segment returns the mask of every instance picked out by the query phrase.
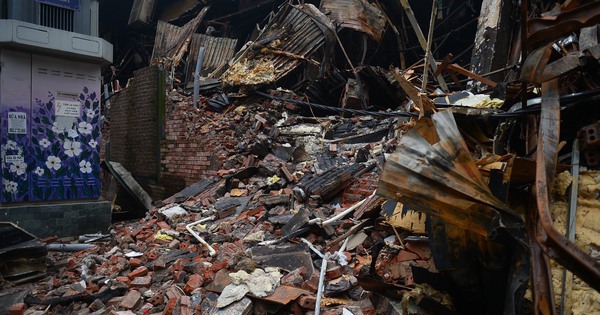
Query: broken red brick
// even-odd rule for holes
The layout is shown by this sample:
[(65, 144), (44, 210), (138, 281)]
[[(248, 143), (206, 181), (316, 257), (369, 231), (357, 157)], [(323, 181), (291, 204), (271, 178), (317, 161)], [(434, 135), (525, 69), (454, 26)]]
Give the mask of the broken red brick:
[(131, 282), (131, 287), (137, 288), (148, 287), (151, 285), (152, 281), (152, 276), (150, 275), (145, 275), (147, 276), (138, 277), (134, 278)]
[(19, 303), (12, 305), (8, 310), (8, 314), (11, 315), (22, 315), (24, 314), (26, 309), (26, 305), (23, 303)]
[(302, 285), (302, 289), (304, 289), (312, 292), (315, 293), (317, 292), (319, 281), (319, 276), (317, 272), (314, 272), (309, 279), (305, 281)]
[(172, 315), (175, 308), (177, 304), (178, 298), (177, 298), (173, 297), (175, 298), (170, 298), (165, 307), (162, 314), (165, 315)]
[(302, 308), (309, 309), (314, 309), (316, 305), (316, 297), (311, 295), (303, 295), (297, 299), (298, 303)]
[(333, 267), (326, 270), (326, 278), (324, 278), (328, 281), (341, 277), (346, 271), (346, 268), (339, 265), (337, 265)]
[(124, 308), (129, 310), (135, 308), (138, 303), (140, 302), (141, 298), (141, 293), (136, 290), (132, 290), (128, 292), (128, 293), (123, 299), (120, 304), (120, 307)]
[(158, 221), (157, 223), (158, 227), (162, 228), (160, 229), (168, 230), (172, 230), (171, 226), (166, 222), (164, 221)]
[(129, 285), (131, 281), (128, 277), (124, 276), (120, 276), (115, 278), (116, 281), (124, 282), (125, 284)]
[(197, 274), (193, 274), (193, 275), (189, 277), (189, 279), (184, 288), (184, 292), (189, 295), (190, 295), (192, 291), (202, 286), (203, 282), (203, 278), (199, 275)]
[(131, 258), (129, 261), (129, 265), (134, 268), (136, 268), (140, 266), (141, 266), (142, 262), (139, 258)]
[(144, 276), (148, 274), (148, 270), (147, 267), (143, 266), (140, 266), (128, 274), (127, 277), (130, 279), (135, 279), (133, 278)]

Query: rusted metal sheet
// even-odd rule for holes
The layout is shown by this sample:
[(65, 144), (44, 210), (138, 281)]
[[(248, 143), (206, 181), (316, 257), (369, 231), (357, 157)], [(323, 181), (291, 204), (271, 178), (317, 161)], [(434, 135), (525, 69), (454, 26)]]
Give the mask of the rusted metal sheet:
[(363, 0), (323, 0), (321, 4), (322, 11), (329, 13), (329, 17), (338, 25), (343, 28), (347, 28), (368, 34), (371, 38), (377, 42), (381, 40), (386, 27), (387, 22), (385, 16), (378, 7)]
[(186, 82), (189, 82), (192, 78), (198, 56), (199, 48), (204, 46), (205, 50), (205, 56), (202, 65), (202, 76), (207, 76), (212, 72), (226, 64), (231, 59), (235, 53), (235, 49), (237, 44), (237, 39), (213, 37), (203, 34), (193, 34), (190, 46), (190, 51), (186, 68)]
[(550, 57), (553, 49), (551, 45), (548, 45), (537, 49), (528, 56), (522, 70), (520, 80), (524, 82), (531, 82), (537, 84), (548, 81), (568, 73), (577, 69), (581, 66), (580, 61), (579, 52), (575, 53), (569, 54), (553, 62), (549, 63)]
[(555, 79), (542, 84), (542, 106), (536, 156), (536, 185), (535, 189), (539, 222), (536, 232), (536, 240), (544, 252), (550, 257), (572, 272), (596, 290), (600, 290), (600, 263), (588, 255), (554, 228), (550, 210), (550, 190), (552, 186), (556, 165), (560, 126), (560, 109), (558, 80)]
[(519, 215), (509, 208), (492, 194), (485, 183), (461, 135), (450, 111), (441, 111), (432, 116), (433, 122), (439, 141), (435, 142), (435, 137), (427, 136), (431, 142), (413, 128), (401, 138), (397, 152), (391, 155), (386, 164), (378, 185), (377, 193), (383, 197), (401, 202), (413, 209), (439, 217), (457, 226), (486, 237), (493, 237), (500, 226), (515, 228), (522, 227), (522, 220)]
[(182, 27), (180, 27), (161, 21), (158, 22), (153, 50), (152, 59), (152, 64), (163, 63), (166, 69), (170, 69), (171, 66), (177, 67), (183, 56), (189, 47), (192, 37), (209, 8), (208, 6), (202, 9), (195, 18)]
[(541, 18), (531, 19), (527, 22), (527, 44), (531, 47), (536, 47), (540, 44), (551, 42), (563, 36), (587, 26), (591, 26), (600, 22), (600, 1), (591, 1), (583, 5), (575, 6), (572, 8), (566, 6), (562, 12), (560, 5)]
[[(287, 5), (282, 8), (260, 34), (255, 42), (246, 44), (246, 48), (241, 52), (239, 57), (221, 77), (224, 84), (231, 86), (254, 86), (272, 83), (286, 76), (305, 61), (320, 68), (320, 76), (324, 73), (327, 67), (335, 40), (334, 32), (335, 28), (330, 19), (311, 4), (303, 4), (301, 5)], [(321, 54), (317, 54), (322, 46), (327, 46)]]

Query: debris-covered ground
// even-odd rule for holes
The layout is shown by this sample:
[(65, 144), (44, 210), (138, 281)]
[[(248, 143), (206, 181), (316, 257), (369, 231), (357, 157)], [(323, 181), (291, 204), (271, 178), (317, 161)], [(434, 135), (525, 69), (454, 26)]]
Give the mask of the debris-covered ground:
[[(422, 24), (423, 2), (324, 0), (317, 3), (285, 3), (268, 7), (257, 28), (246, 29), (247, 37), (227, 38), (257, 17), (238, 18), (253, 10), (266, 10), (260, 5), (230, 13), (214, 1), (203, 1), (170, 22), (158, 21), (150, 64), (162, 69), (165, 79), (155, 88), (165, 92), (166, 142), (177, 141), (186, 145), (160, 148), (160, 172), (181, 178), (186, 187), (162, 187), (180, 192), (153, 202), (118, 161), (106, 161), (106, 166), (144, 210), (143, 219), (115, 222), (107, 235), (84, 236), (76, 243), (48, 246), (47, 271), (39, 263), (46, 247), (35, 242), (27, 267), (39, 280), (35, 283), (4, 282), (0, 300), (15, 314), (304, 314), (600, 314), (600, 206), (600, 144), (598, 8), (599, 1), (471, 1), (459, 2), (434, 1), (429, 28)], [(110, 101), (119, 105), (118, 69), (112, 69), (110, 81), (115, 89)], [(477, 24), (471, 47), (461, 42), (464, 30)], [(0, 266), (6, 281), (6, 269), (20, 276), (10, 264), (22, 258), (17, 253)], [(191, 183), (189, 172), (213, 168)], [(435, 27), (450, 28), (439, 38), (432, 35)], [(472, 51), (471, 62), (464, 62), (465, 51)], [(119, 208), (113, 190), (107, 196)], [(122, 60), (135, 60), (128, 49)], [(453, 45), (441, 48), (448, 39)]]

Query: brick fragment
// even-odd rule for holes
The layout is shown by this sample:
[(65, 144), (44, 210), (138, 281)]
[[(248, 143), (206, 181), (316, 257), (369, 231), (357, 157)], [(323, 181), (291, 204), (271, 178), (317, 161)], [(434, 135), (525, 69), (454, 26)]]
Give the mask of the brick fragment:
[(144, 276), (148, 274), (148, 270), (147, 267), (143, 266), (141, 266), (135, 269), (127, 275), (129, 279), (135, 279), (133, 278)]
[(316, 304), (316, 297), (312, 295), (303, 295), (297, 299), (298, 303), (302, 308), (309, 309), (314, 309)]
[(169, 299), (164, 309), (162, 314), (165, 315), (172, 315), (177, 303), (178, 300), (179, 299), (174, 297)]
[(141, 266), (142, 262), (139, 258), (131, 258), (129, 261), (129, 265), (134, 268), (136, 268), (140, 266)]
[(8, 314), (11, 315), (22, 315), (24, 314), (26, 309), (26, 305), (23, 303), (19, 303), (12, 305), (8, 310)]
[(145, 275), (147, 276), (138, 277), (134, 278), (131, 283), (131, 287), (137, 288), (148, 287), (150, 286), (152, 282), (152, 277), (149, 275)]
[(134, 309), (141, 299), (141, 293), (136, 290), (132, 290), (128, 292), (128, 293), (120, 303), (120, 307), (130, 310), (130, 309)]
[(189, 279), (184, 288), (184, 292), (189, 295), (190, 295), (192, 291), (202, 286), (203, 282), (203, 278), (199, 275), (197, 274), (193, 274), (193, 275), (189, 277)]
[(118, 297), (114, 297), (109, 300), (105, 303), (107, 307), (117, 307), (123, 301), (125, 297), (124, 296), (120, 296)]

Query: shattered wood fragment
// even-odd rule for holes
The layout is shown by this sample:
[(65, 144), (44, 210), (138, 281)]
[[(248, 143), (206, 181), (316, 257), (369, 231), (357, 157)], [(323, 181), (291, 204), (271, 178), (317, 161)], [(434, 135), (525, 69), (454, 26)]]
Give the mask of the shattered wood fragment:
[(416, 106), (419, 110), (419, 115), (422, 116), (427, 113), (431, 113), (435, 111), (435, 106), (433, 102), (427, 96), (422, 94), (415, 86), (406, 79), (402, 73), (400, 73), (398, 69), (391, 69), (394, 77), (398, 83), (410, 99), (414, 102), (414, 106)]

